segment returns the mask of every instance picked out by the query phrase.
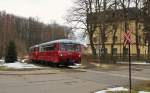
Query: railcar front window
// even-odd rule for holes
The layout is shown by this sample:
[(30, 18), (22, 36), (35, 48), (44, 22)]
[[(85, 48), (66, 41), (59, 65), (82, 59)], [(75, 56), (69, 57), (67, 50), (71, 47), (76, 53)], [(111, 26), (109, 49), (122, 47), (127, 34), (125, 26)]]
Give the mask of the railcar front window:
[(67, 43), (62, 43), (61, 46), (61, 51), (78, 51), (79, 53), (80, 49), (80, 45), (79, 44)]

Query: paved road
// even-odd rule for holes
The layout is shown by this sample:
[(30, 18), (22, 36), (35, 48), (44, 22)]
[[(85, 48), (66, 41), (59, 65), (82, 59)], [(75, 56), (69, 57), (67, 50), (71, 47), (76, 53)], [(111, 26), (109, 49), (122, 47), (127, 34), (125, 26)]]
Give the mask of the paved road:
[[(79, 69), (74, 70), (72, 69), (59, 69), (49, 68), (51, 69), (39, 71), (42, 74), (39, 74), (37, 73), (38, 71), (33, 71), (28, 74), (25, 72), (17, 71), (19, 72), (12, 72), (10, 71), (5, 74), (3, 73), (5, 72), (0, 72), (0, 93), (92, 93), (95, 91), (103, 89), (109, 87), (120, 86), (124, 85), (128, 85), (128, 70), (114, 71), (107, 71), (107, 72)], [(134, 84), (138, 82), (139, 81), (146, 80), (150, 80), (150, 69), (148, 68), (146, 68), (146, 69), (138, 71), (133, 71), (133, 82)]]

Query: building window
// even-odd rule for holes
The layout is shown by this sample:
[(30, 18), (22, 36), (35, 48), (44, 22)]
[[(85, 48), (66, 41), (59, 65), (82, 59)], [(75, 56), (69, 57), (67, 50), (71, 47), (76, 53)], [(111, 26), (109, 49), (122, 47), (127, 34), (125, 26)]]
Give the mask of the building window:
[(139, 28), (140, 30), (142, 26), (140, 25), (142, 24), (139, 24)]
[(117, 48), (113, 48), (112, 51), (113, 55), (116, 55), (117, 53)]
[(142, 37), (140, 35), (139, 38), (139, 44), (142, 40)]
[(119, 37), (115, 36), (115, 42), (117, 42), (118, 38)]
[(107, 55), (108, 50), (106, 47), (104, 50), (104, 51)]
[(124, 55), (128, 55), (128, 51), (129, 53), (128, 49), (129, 48), (124, 48)]
[(107, 39), (108, 40), (106, 36), (104, 38), (105, 43), (106, 41), (107, 43)]
[(95, 37), (94, 36), (93, 40), (96, 44), (97, 42), (97, 38)]
[(102, 48), (100, 52), (102, 53), (100, 54), (104, 54), (105, 51), (106, 55), (108, 51), (106, 47), (105, 49)]

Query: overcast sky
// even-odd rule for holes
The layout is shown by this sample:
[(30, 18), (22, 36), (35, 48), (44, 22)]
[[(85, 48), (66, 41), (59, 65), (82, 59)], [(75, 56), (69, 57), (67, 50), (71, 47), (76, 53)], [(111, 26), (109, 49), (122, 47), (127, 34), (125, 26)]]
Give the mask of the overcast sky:
[(1, 11), (5, 10), (7, 13), (11, 13), (15, 15), (26, 17), (38, 17), (39, 20), (45, 23), (49, 23), (55, 21), (60, 24), (63, 24), (64, 23), (64, 19), (63, 18), (66, 14), (68, 9), (72, 6), (73, 0), (0, 0), (0, 11)]

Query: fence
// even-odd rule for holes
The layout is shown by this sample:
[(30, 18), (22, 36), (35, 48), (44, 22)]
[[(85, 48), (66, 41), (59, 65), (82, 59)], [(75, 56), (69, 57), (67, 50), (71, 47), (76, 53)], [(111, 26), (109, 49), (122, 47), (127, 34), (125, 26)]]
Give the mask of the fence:
[[(106, 54), (105, 57), (103, 56), (98, 57), (100, 56), (94, 56), (89, 54), (87, 55), (83, 55), (83, 59), (85, 59), (89, 62), (96, 62), (105, 63), (109, 63), (124, 62), (128, 62), (129, 58), (129, 56), (128, 55), (124, 56), (120, 54), (116, 55), (113, 55), (113, 56), (109, 54)], [(140, 55), (138, 58), (137, 55), (131, 55), (131, 61), (141, 61), (148, 62), (149, 60), (148, 61), (148, 56), (146, 55)]]

